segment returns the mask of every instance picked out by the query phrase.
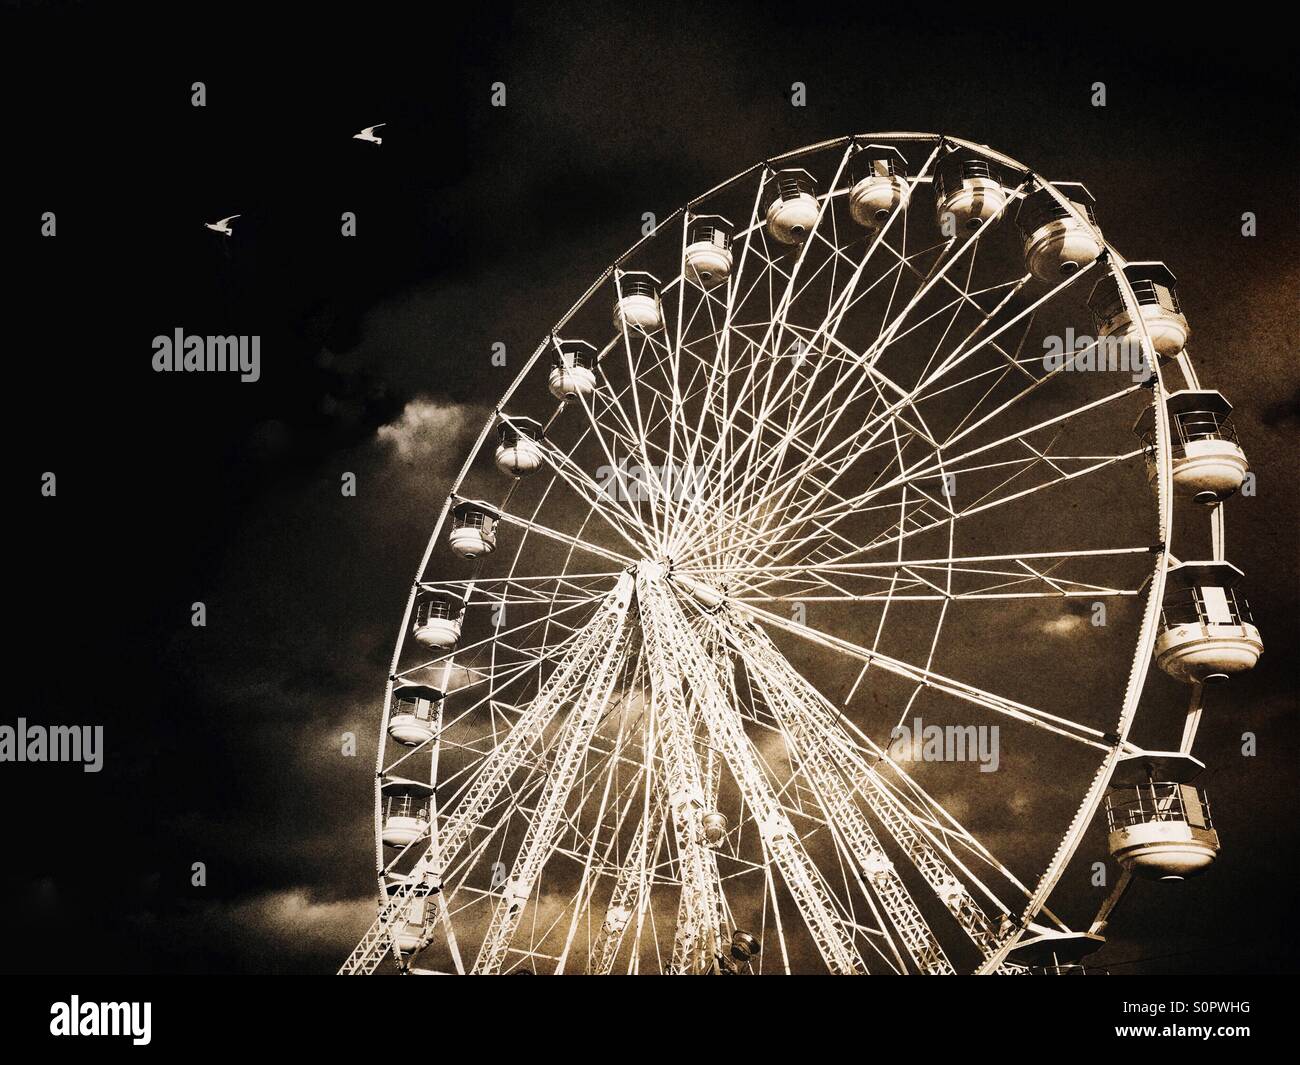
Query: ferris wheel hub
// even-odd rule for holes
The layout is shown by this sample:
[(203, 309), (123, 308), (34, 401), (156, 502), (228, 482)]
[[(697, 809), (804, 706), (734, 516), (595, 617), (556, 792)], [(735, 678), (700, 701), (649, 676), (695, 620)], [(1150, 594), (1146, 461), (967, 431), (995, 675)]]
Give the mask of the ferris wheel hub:
[(691, 596), (697, 603), (707, 611), (712, 612), (721, 608), (726, 599), (725, 593), (712, 584), (695, 578), (683, 573), (672, 573), (671, 578), (674, 582)]

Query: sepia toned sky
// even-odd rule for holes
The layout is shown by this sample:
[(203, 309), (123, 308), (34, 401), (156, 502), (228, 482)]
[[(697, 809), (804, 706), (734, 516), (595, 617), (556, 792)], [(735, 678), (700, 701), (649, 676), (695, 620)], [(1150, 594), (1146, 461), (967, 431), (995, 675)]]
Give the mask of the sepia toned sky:
[[(1225, 34), (1130, 8), (1058, 16), (924, 5), (895, 14), (872, 7), (820, 18), (795, 4), (418, 8), (343, 25), (314, 9), (288, 16), (223, 4), (210, 19), (59, 4), (7, 12), (17, 55), (0, 74), (11, 105), (7, 242), (11, 453), (19, 499), (10, 612), (17, 697), (4, 718), (105, 725), (106, 768), (0, 765), (6, 800), (3, 909), (20, 934), (6, 971), (333, 971), (371, 918), (373, 883), (371, 777), (384, 674), (418, 554), (472, 436), (514, 374), (487, 364), (493, 342), (526, 353), (602, 269), (638, 236), (643, 212), (662, 215), (760, 159), (848, 131), (944, 131), (996, 147), (1054, 179), (1086, 182), (1108, 236), (1130, 259), (1163, 258), (1177, 274), (1203, 383), (1228, 395), (1260, 490), (1228, 505), (1229, 557), (1240, 566), (1267, 652), (1258, 670), (1216, 693), (1197, 743), (1225, 851), (1208, 876), (1180, 886), (1143, 885), (1127, 899), (1104, 958), (1115, 972), (1249, 972), (1293, 969), (1298, 779), (1296, 693), (1298, 369), (1295, 77), (1282, 43), (1251, 27)], [(262, 380), (152, 373), (151, 338), (175, 330), (262, 336)], [(58, 472), (58, 497), (39, 500), (33, 486), (42, 471)], [(228, 240), (201, 224), (240, 213)], [(343, 210), (357, 213), (357, 239), (338, 239)], [(57, 213), (58, 237), (39, 237), (41, 212)], [(339, 758), (339, 736), (356, 732), (358, 757)], [(383, 121), (379, 148), (351, 135)], [(341, 473), (357, 474), (358, 498), (339, 495)], [(508, 107), (488, 106), (495, 81), (507, 84)], [(1258, 756), (1239, 756), (1244, 731), (1257, 733)], [(807, 107), (789, 106), (792, 82), (806, 84)], [(206, 603), (208, 626), (190, 626), (192, 602)], [(206, 83), (207, 107), (190, 106), (192, 82)], [(1242, 212), (1256, 212), (1258, 236), (1241, 236)], [(192, 863), (206, 863), (207, 888), (191, 887)], [(1107, 107), (1090, 106), (1097, 81), (1107, 85)]]

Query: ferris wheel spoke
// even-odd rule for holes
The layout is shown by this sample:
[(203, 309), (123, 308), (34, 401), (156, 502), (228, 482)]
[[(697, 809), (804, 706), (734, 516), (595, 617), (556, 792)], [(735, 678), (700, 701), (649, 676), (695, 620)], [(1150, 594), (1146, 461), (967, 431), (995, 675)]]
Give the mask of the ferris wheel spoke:
[(544, 455), (557, 476), (567, 484), (577, 497), (590, 505), (594, 513), (599, 514), (610, 528), (614, 531), (635, 551), (642, 551), (646, 545), (655, 542), (656, 534), (642, 520), (636, 512), (619, 504), (616, 498), (604, 487), (591, 478), (583, 468), (575, 463), (566, 455), (544, 450)]
[[(944, 473), (959, 474), (966, 468), (960, 464), (999, 448), (1018, 443), (1031, 434), (1044, 431), (1109, 404), (1138, 390), (1140, 384), (1120, 390), (1067, 412), (1042, 421), (960, 454), (935, 460), (930, 458), (897, 474), (884, 484), (870, 487), (842, 501), (830, 503), (820, 509), (793, 516), (777, 528), (768, 531), (768, 537), (785, 532), (797, 525), (796, 520), (817, 520), (832, 528), (867, 504), (885, 494), (905, 487), (916, 487), (919, 481), (941, 477)], [(1030, 488), (962, 510), (954, 516), (960, 518), (1014, 501), (1053, 485), (1065, 482), (1139, 456), (1142, 452), (1139, 448), (1119, 455), (1098, 457), (1092, 464), (1048, 480)], [(936, 526), (931, 523), (914, 530), (905, 530), (864, 545), (860, 550), (864, 552), (893, 544)], [(760, 538), (752, 536), (737, 546), (752, 546)]]
[[(869, 434), (869, 442), (873, 442), (883, 429), (886, 418), (899, 418), (903, 409), (914, 408), (923, 391), (920, 386), (909, 392), (877, 370), (875, 364), (889, 345), (880, 346), (879, 339), (866, 354), (858, 359), (867, 377), (859, 381), (849, 395), (840, 398), (832, 388), (812, 413), (824, 406), (829, 411), (837, 411), (828, 423), (832, 429), (843, 411), (848, 410), (867, 387), (875, 389), (878, 399), (886, 405), (881, 409), (874, 409), (864, 425), (851, 437), (840, 442), (834, 449), (847, 451), (846, 463), (855, 460), (852, 449), (864, 434)], [(827, 437), (827, 416), (823, 414), (820, 436), (806, 451), (811, 454), (816, 454)], [(938, 444), (926, 431), (912, 424), (909, 430), (937, 448)], [(896, 394), (898, 399), (891, 405), (880, 392), (881, 386)], [(944, 308), (940, 308), (936, 315), (945, 309), (957, 307), (957, 301), (953, 301)], [(796, 480), (803, 471), (801, 467), (789, 479)], [(890, 338), (890, 343), (900, 338), (896, 335)], [(982, 327), (982, 323), (977, 323), (975, 331)], [(799, 428), (810, 428), (806, 425)]]
[[(555, 606), (547, 616), (548, 625), (558, 628), (562, 635), (553, 642), (519, 650), (527, 660), (524, 665), (531, 666), (556, 654), (567, 644), (581, 639), (582, 633), (574, 631), (566, 622), (579, 620), (578, 612), (587, 609), (608, 595), (608, 581), (616, 576), (612, 574), (607, 579), (606, 589), (576, 598), (566, 605)], [(474, 652), (485, 650), (495, 651), (506, 644), (507, 638), (513, 635), (524, 635), (536, 627), (538, 621), (532, 620), (507, 628), (498, 627), (489, 635), (471, 643), (461, 644), (431, 659), (423, 659), (394, 674), (395, 679), (409, 678), (438, 666), (449, 667), (458, 662), (463, 663), (472, 657)], [(499, 606), (501, 599), (487, 599), (488, 605)], [(473, 673), (474, 667), (462, 667)], [(472, 595), (472, 586), (466, 595)]]
[[(764, 433), (772, 433), (775, 441), (769, 452), (771, 459), (752, 463), (734, 486), (728, 486), (737, 499), (736, 512), (744, 518), (767, 509), (770, 515), (778, 512), (783, 500), (781, 489), (793, 491), (813, 466), (830, 466), (829, 460), (817, 455), (818, 439), (808, 442), (802, 441), (796, 428), (788, 423), (782, 431), (774, 426), (761, 414), (754, 422), (749, 439), (760, 441)], [(822, 440), (826, 437), (844, 411), (857, 399), (857, 391), (845, 398), (844, 405), (834, 409), (828, 404), (818, 427)], [(793, 448), (804, 458), (793, 474), (780, 473), (786, 457)], [(810, 394), (819, 368), (819, 364), (804, 394)], [(853, 441), (844, 441), (837, 448), (851, 449)], [(827, 396), (833, 396), (837, 381), (831, 384)], [(868, 385), (877, 384), (868, 373)]]
[[(943, 557), (872, 562), (831, 562), (800, 565), (739, 567), (712, 571), (739, 583), (741, 589), (730, 596), (737, 602), (820, 601), (920, 600), (1017, 599), (1125, 596), (1138, 595), (1139, 589), (1052, 575), (1055, 568), (1067, 560), (1102, 560), (1123, 556), (1150, 555), (1150, 546), (1131, 547)], [(854, 578), (875, 582), (864, 591), (852, 592), (842, 581)], [(1055, 560), (1052, 569), (1037, 569), (1029, 565), (1028, 559)], [(954, 589), (952, 579), (958, 576), (972, 578), (962, 588)], [(1017, 569), (990, 568), (984, 563), (1011, 562)], [(1032, 587), (1015, 591), (1001, 590), (1027, 584)], [(909, 594), (909, 590), (930, 589), (926, 594)], [(946, 583), (938, 583), (939, 577), (947, 577)]]
[[(685, 450), (690, 433), (686, 409), (686, 396), (692, 392), (696, 379), (702, 370), (716, 368), (716, 359), (703, 358), (686, 339), (703, 311), (714, 329), (700, 339), (716, 352), (718, 336), (714, 315), (717, 298), (705, 288), (693, 289), (700, 294), (688, 319), (684, 320), (687, 293), (692, 290), (684, 273), (677, 278), (676, 329), (669, 346), (668, 367), (665, 376), (671, 395), (668, 418), (669, 432), (666, 469), (673, 470), (679, 444)], [(682, 211), (680, 253), (684, 263), (692, 218), (689, 211)], [(682, 386), (682, 361), (684, 353), (694, 364), (690, 380)], [(670, 496), (668, 508), (674, 510)]]
[[(693, 431), (684, 420), (683, 408), (699, 394), (694, 389), (695, 375), (683, 391), (675, 380), (670, 383), (668, 392), (651, 382), (649, 372), (638, 369), (636, 377), (617, 392), (609, 385), (600, 393), (609, 405), (610, 410), (617, 410), (621, 430), (612, 435), (628, 455), (636, 458), (644, 475), (633, 479), (630, 487), (649, 498), (637, 501), (651, 509), (655, 526), (667, 523), (670, 514), (676, 510), (679, 501), (674, 499), (683, 471), (678, 471), (673, 456), (673, 440), (675, 435), (708, 437), (703, 425), (707, 409), (702, 409), (700, 423)], [(610, 470), (617, 471), (624, 467), (606, 443), (601, 419), (584, 403), (584, 410), (595, 434), (600, 441)], [(636, 424), (622, 407), (621, 397), (625, 395), (633, 396), (633, 404), (639, 411), (640, 424)], [(716, 365), (699, 357), (696, 373), (706, 365), (711, 372), (716, 372)], [(638, 397), (642, 389), (648, 393), (647, 402), (643, 405)], [(666, 428), (668, 436), (666, 444), (657, 439)], [(662, 370), (661, 360), (655, 365)]]
[[(690, 442), (684, 463), (688, 468), (692, 466), (703, 434), (706, 416), (712, 417), (718, 426), (718, 435), (714, 450), (725, 450), (727, 430), (725, 412), (732, 401), (728, 386), (732, 368), (733, 339), (739, 336), (743, 350), (744, 337), (736, 332), (734, 320), (738, 308), (756, 292), (768, 272), (761, 267), (757, 276), (750, 280), (747, 270), (753, 260), (761, 260), (769, 268), (772, 264), (761, 248), (755, 253), (756, 244), (750, 230), (742, 243), (741, 257), (734, 274), (728, 281), (726, 301), (722, 321), (717, 328), (719, 339), (716, 358), (711, 362), (707, 389), (694, 432), (689, 437)], [(756, 170), (759, 179), (756, 184), (751, 219), (757, 218), (766, 182), (766, 171), (759, 166)], [(724, 415), (719, 415), (719, 402)]]
[[(847, 466), (829, 470), (831, 476), (826, 479), (814, 479), (811, 475), (812, 467), (830, 465), (823, 459), (809, 457), (815, 454), (816, 444), (802, 444), (796, 449), (806, 457), (792, 475), (773, 478), (765, 482), (752, 472), (738, 489), (744, 504), (750, 508), (744, 512), (743, 519), (760, 518), (759, 523), (750, 536), (753, 541), (766, 540), (772, 533), (771, 522), (779, 515), (783, 515), (792, 495), (811, 479), (817, 490), (810, 498), (829, 496), (841, 499), (832, 489), (834, 482)], [(860, 445), (855, 437), (844, 441), (834, 449), (850, 451), (851, 462), (860, 461), (863, 456), (880, 443), (873, 437)], [(781, 445), (782, 452), (788, 452), (793, 435), (787, 434)], [(799, 511), (806, 512), (809, 508), (806, 501), (800, 501)], [(734, 541), (728, 545), (733, 551), (738, 546)]]
[[(837, 400), (836, 406), (824, 401), (826, 409), (816, 427), (818, 431), (812, 440), (800, 443), (797, 449), (805, 458), (798, 466), (769, 481), (752, 509), (759, 509), (775, 498), (779, 503), (799, 487), (815, 467), (824, 470), (827, 476), (820, 482), (818, 496), (829, 492), (834, 483), (870, 450), (881, 445), (880, 438), (888, 424), (886, 418), (905, 422), (909, 432), (937, 449), (938, 443), (923, 427), (906, 422), (903, 411), (914, 404), (914, 398), (869, 365), (864, 365), (865, 376), (848, 396), (838, 397), (831, 393), (827, 398)], [(868, 390), (876, 392), (876, 399), (863, 424), (833, 444), (829, 443), (830, 434), (841, 417)], [(887, 386), (901, 398), (892, 405), (882, 391), (882, 386)], [(799, 440), (797, 431), (787, 430), (785, 441)], [(757, 478), (750, 477), (751, 484), (759, 483)], [(801, 509), (801, 514), (809, 509), (806, 503)]]
[[(948, 272), (970, 253), (972, 260), (979, 245), (980, 236), (988, 230), (990, 224), (996, 221), (1012, 198), (1008, 197), (996, 215), (971, 239), (961, 244), (954, 253), (941, 255), (940, 259), (905, 306), (883, 330), (867, 351), (866, 358), (876, 357), (895, 341), (904, 323), (915, 309), (927, 298), (938, 283), (947, 279)], [(1013, 196), (1021, 191), (1023, 185), (1013, 191)]]
[[(783, 566), (763, 565), (750, 568), (736, 567), (720, 571), (745, 576), (761, 575), (767, 578), (763, 583), (800, 576), (810, 572), (855, 574), (868, 572), (888, 574), (892, 570), (909, 567), (942, 569), (955, 568), (960, 570), (963, 564), (998, 562), (1020, 562), (1031, 559), (1069, 559), (1141, 554), (1150, 554), (1150, 546), (1108, 548), (1068, 549), (1053, 551), (1030, 551), (989, 554), (934, 556), (915, 559), (903, 559), (876, 561), (830, 561), (811, 564), (791, 564)], [(972, 569), (971, 572), (997, 572)]]
[(903, 316), (904, 317), (906, 316), (906, 312), (905, 310), (904, 315), (900, 316), (900, 320), (901, 320)]
[(619, 564), (625, 567), (633, 564), (632, 558), (578, 537), (563, 533), (534, 520), (526, 519), (518, 515), (511, 514), (503, 511), (499, 514), (501, 521), (554, 541)]
[[(829, 194), (820, 201), (816, 218), (810, 232), (810, 238), (801, 245), (789, 274), (782, 273), (773, 258), (765, 252), (762, 256), (771, 273), (782, 275), (785, 282), (771, 308), (767, 324), (756, 344), (756, 351), (768, 354), (767, 372), (762, 379), (762, 405), (765, 409), (773, 400), (771, 393), (775, 370), (776, 359), (784, 349), (784, 339), (787, 328), (786, 318), (790, 308), (800, 291), (796, 284), (811, 247), (815, 247), (820, 230), (833, 198)], [(757, 396), (758, 381), (755, 372), (759, 360), (753, 359), (746, 380), (737, 394), (735, 404), (739, 408)], [(757, 201), (751, 227), (746, 233), (746, 250), (753, 244), (754, 233), (759, 233), (762, 241), (766, 241), (765, 231), (759, 228), (757, 217), (758, 207)], [(832, 191), (837, 187), (849, 155), (847, 150), (841, 158), (832, 183)], [(738, 455), (743, 456), (752, 452), (753, 442), (751, 435), (742, 442)], [(755, 421), (764, 420), (761, 414)], [(814, 270), (814, 280), (818, 271)]]
[[(866, 451), (877, 445), (879, 437), (888, 423), (896, 429), (898, 420), (904, 420), (903, 409), (915, 408), (919, 392), (908, 393), (875, 370), (874, 366), (865, 363), (866, 378), (846, 397), (836, 397), (832, 388), (824, 401), (828, 412), (822, 416), (817, 436), (800, 450), (806, 455), (802, 464), (765, 487), (765, 495), (755, 507), (761, 507), (767, 499), (785, 499), (809, 474), (814, 464), (827, 467), (830, 473), (818, 495), (823, 495)], [(837, 443), (827, 446), (830, 431), (868, 386), (875, 391), (878, 403), (862, 425)], [(905, 422), (910, 433), (922, 439), (937, 450), (940, 445), (924, 427)], [(881, 385), (886, 385), (900, 397), (891, 405), (881, 391)], [(830, 461), (839, 451), (844, 453), (837, 466), (832, 466)], [(801, 514), (810, 510), (806, 504), (799, 509)], [(841, 400), (835, 407), (830, 403), (831, 399)], [(787, 439), (794, 435), (787, 432)]]
[[(894, 212), (883, 226), (870, 239), (868, 250), (863, 258), (853, 266), (853, 275), (850, 282), (828, 310), (825, 328), (827, 336), (835, 337), (854, 301), (854, 297), (862, 274), (878, 247), (882, 245), (900, 259), (900, 264), (908, 264), (910, 260), (898, 252), (888, 241), (892, 229), (899, 218), (903, 218), (903, 242), (906, 243), (906, 227), (907, 211)], [(939, 153), (939, 146), (937, 143), (910, 184), (908, 199), (922, 181), (927, 176)], [(882, 278), (889, 275), (882, 273)]]
[[(993, 291), (1008, 284), (1013, 286), (993, 309), (987, 311), (974, 299), (972, 294), (945, 277), (945, 283), (956, 292), (966, 305), (973, 306), (981, 316), (977, 331), (985, 329), (1022, 289), (1023, 280), (993, 287), (984, 291)], [(1055, 283), (1049, 292), (1037, 301), (1028, 312), (1017, 316), (1016, 322), (1022, 318), (1031, 321), (1039, 308), (1054, 298), (1063, 294), (1075, 285), (1095, 267), (1095, 261), (1068, 277)], [(1023, 373), (1033, 381), (1039, 380), (1021, 365), (1018, 359), (991, 338), (985, 342), (1001, 355), (1011, 366)], [(891, 251), (899, 258), (900, 265), (904, 266), (921, 276), (912, 263), (891, 247)], [(973, 337), (967, 337), (967, 342), (971, 341)]]
[[(654, 543), (657, 547), (663, 544), (664, 535), (662, 527), (661, 516), (667, 509), (660, 479), (653, 475), (658, 464), (652, 461), (647, 442), (653, 438), (647, 427), (648, 420), (654, 417), (654, 394), (649, 399), (648, 410), (643, 411), (641, 401), (641, 388), (633, 388), (631, 392), (636, 416), (640, 443), (639, 448), (645, 463), (644, 468), (647, 474), (639, 487), (649, 495), (648, 508), (654, 528)], [(634, 374), (634, 378), (640, 386), (644, 383)], [(631, 362), (629, 357), (629, 368), (631, 371)]]
[(877, 666), (904, 678), (923, 683), (933, 689), (1031, 726), (1049, 731), (1087, 746), (1107, 751), (1111, 747), (1102, 731), (986, 691), (978, 687), (908, 663), (889, 655), (822, 632), (805, 624), (784, 618), (752, 605), (745, 605), (744, 612), (767, 625), (784, 630), (840, 654)]
[[(694, 364), (690, 378), (681, 384), (680, 375), (667, 382), (668, 391), (659, 388), (643, 377), (638, 383), (651, 390), (654, 402), (663, 412), (647, 419), (647, 434), (657, 457), (661, 458), (668, 478), (675, 476), (678, 468), (677, 441), (681, 438), (685, 465), (690, 461), (690, 448), (686, 445), (687, 440), (695, 441), (697, 437), (709, 438), (704, 426), (706, 416), (712, 412), (708, 408), (713, 381), (698, 384), (701, 374), (716, 375), (718, 368), (715, 360), (709, 360), (687, 351)], [(679, 514), (679, 502), (670, 491), (664, 491), (662, 498), (667, 520)], [(693, 427), (687, 419), (687, 407), (696, 402), (701, 408), (699, 422)], [(656, 436), (667, 434), (667, 446), (657, 443)]]
[[(634, 368), (627, 382), (618, 388), (605, 370), (609, 356), (616, 347), (624, 348), (631, 360), (629, 340), (621, 333), (603, 350), (597, 365), (601, 368), (595, 397), (603, 401), (603, 409), (584, 408), (590, 429), (602, 442), (606, 436), (645, 463), (651, 462), (648, 452), (642, 450), (649, 442), (647, 433), (637, 423), (634, 409), (630, 414), (623, 401), (633, 404), (637, 402), (637, 389), (643, 384)], [(611, 452), (608, 444), (603, 444), (604, 450), (608, 456)], [(607, 417), (614, 420), (613, 426), (607, 421)]]
[[(842, 502), (842, 498), (835, 493), (828, 482), (816, 479), (810, 471), (815, 468), (835, 473), (835, 469), (828, 458), (818, 457), (810, 444), (804, 442), (794, 435), (787, 433), (781, 442), (781, 446), (790, 448), (805, 457), (804, 478), (813, 480), (820, 490)], [(773, 499), (773, 490), (769, 490), (763, 498), (756, 495), (746, 498), (750, 508), (746, 513), (751, 515), (769, 505), (774, 513), (779, 511), (779, 507), (766, 501)], [(710, 490), (719, 495), (728, 489), (720, 475), (709, 482)], [(858, 459), (873, 447), (885, 445), (871, 442), (860, 447), (857, 452)], [(853, 440), (845, 440), (833, 450), (853, 447)], [(688, 531), (678, 541), (688, 537), (697, 526), (689, 524), (683, 527)], [(740, 497), (742, 488), (738, 485), (734, 492)], [(723, 553), (721, 544), (713, 554)], [(754, 540), (762, 539), (755, 534)]]
[(1140, 449), (1126, 454), (1104, 458), (1078, 470), (1052, 478), (1030, 487), (964, 509), (911, 528), (889, 534), (866, 545), (863, 550), (868, 551), (892, 545), (938, 527), (948, 520), (962, 520), (979, 513), (1016, 502), (1041, 491), (1103, 470), (1118, 463), (1130, 460), (1140, 455)]
[[(878, 537), (834, 556), (825, 556), (820, 562), (843, 562), (879, 548), (897, 545), (911, 537), (925, 533), (948, 521), (959, 520), (995, 507), (1011, 503), (1053, 486), (1134, 458), (1138, 451), (1111, 456), (1082, 456), (1076, 461), (1088, 461), (1090, 465), (1039, 483), (1021, 491), (990, 500), (987, 493), (974, 503), (958, 511), (945, 500), (937, 502), (933, 497), (919, 489), (917, 476), (910, 476), (901, 484), (905, 495), (908, 490), (916, 492), (923, 505), (913, 513), (912, 518), (925, 523), (908, 527), (907, 522), (901, 520), (883, 531)], [(833, 511), (816, 516), (824, 522), (816, 525), (819, 533), (827, 536), (842, 519), (854, 514), (837, 505)], [(979, 472), (996, 468), (996, 465), (985, 465), (961, 471), (947, 471), (953, 474), (960, 472)], [(892, 504), (885, 503), (869, 508), (858, 508), (857, 513), (863, 513), (863, 509), (889, 511)], [(931, 521), (931, 507), (927, 504), (936, 504), (940, 514)], [(1022, 471), (1030, 463), (1016, 462)], [(1003, 482), (1002, 488), (1011, 482), (1012, 477)], [(942, 467), (939, 472), (928, 474), (932, 477), (942, 473)]]
[[(763, 341), (759, 346), (762, 351), (780, 347), (781, 337), (785, 327), (785, 316), (795, 295), (795, 283), (826, 217), (831, 203), (831, 197), (827, 194), (819, 203), (816, 217), (809, 232), (810, 239), (801, 244), (787, 282), (779, 298)], [(831, 183), (831, 190), (837, 187), (848, 162), (850, 150), (846, 150), (841, 156)], [(766, 242), (766, 231), (761, 229), (762, 239)], [(772, 341), (772, 333), (776, 333), (776, 341)]]
[[(737, 483), (731, 485), (729, 471), (714, 468), (712, 477), (707, 482), (714, 495), (719, 498), (725, 493), (730, 493), (735, 500), (732, 509), (738, 521), (743, 521), (746, 515), (743, 508), (748, 502), (751, 514), (763, 507), (765, 500), (771, 493), (755, 502), (745, 491), (762, 482), (758, 476), (759, 470), (753, 468)], [(780, 439), (782, 447), (792, 447), (802, 455), (811, 455), (810, 445), (801, 441), (793, 434), (788, 432)], [(684, 533), (678, 537), (677, 544), (692, 538), (698, 527), (697, 523), (684, 523)], [(810, 465), (830, 465), (816, 458), (810, 458)], [(764, 428), (760, 423), (756, 427), (759, 432), (774, 432), (770, 427)], [(718, 554), (724, 549), (720, 544)]]
[[(862, 365), (865, 374), (845, 397), (836, 394), (839, 383), (835, 381), (808, 417), (822, 411), (819, 423), (807, 422), (799, 430), (818, 428), (815, 438), (797, 449), (806, 457), (798, 467), (764, 483), (764, 467), (751, 468), (746, 479), (737, 490), (743, 500), (750, 501), (745, 491), (755, 491), (757, 485), (764, 485), (763, 494), (751, 503), (751, 513), (764, 507), (773, 499), (789, 495), (808, 475), (814, 465), (829, 467), (832, 474), (825, 483), (828, 487), (869, 449), (878, 444), (878, 438), (887, 426), (886, 418), (905, 421), (902, 410), (915, 405), (916, 395), (908, 393), (865, 361)], [(867, 390), (873, 390), (883, 408), (875, 407), (862, 425), (827, 450), (825, 445), (830, 433), (843, 415)], [(937, 449), (939, 444), (923, 426), (908, 424), (908, 430)], [(798, 437), (798, 430), (788, 426), (777, 453), (782, 458), (790, 443)], [(896, 403), (890, 404), (881, 391), (883, 385), (900, 396)], [(831, 466), (830, 459), (838, 452), (845, 452), (837, 469)]]
[[(676, 366), (674, 350), (661, 344), (653, 334), (635, 330), (622, 318), (621, 330), (629, 380), (633, 385), (630, 389), (633, 413), (636, 421), (628, 426), (634, 430), (647, 471), (657, 466), (652, 460), (644, 443), (651, 438), (647, 428), (653, 413), (642, 408), (641, 393), (643, 388), (651, 391), (651, 405), (657, 400), (663, 403), (667, 412), (670, 431), (675, 425), (673, 415), (677, 398), (676, 374), (670, 387), (673, 395), (667, 396), (650, 386), (648, 369), (642, 368), (648, 357), (652, 365), (659, 365), (659, 351)], [(663, 544), (663, 535), (659, 521), (661, 510), (665, 515), (668, 508), (660, 493), (657, 479), (651, 476), (648, 480), (652, 498), (651, 514), (656, 527), (656, 543)], [(634, 335), (639, 339), (638, 350), (634, 356), (632, 339)], [(662, 450), (664, 455), (671, 455), (671, 434), (668, 446)]]
[[(993, 346), (996, 339), (1023, 321), (1029, 321), (1056, 295), (1055, 287), (1036, 299), (976, 341), (974, 333), (961, 345), (920, 381), (914, 391), (916, 395), (924, 394), (954, 369), (987, 347)], [(1028, 281), (1027, 277), (1022, 279), (1020, 285), (1008, 292), (1002, 303), (988, 316), (979, 322), (975, 333), (983, 333), (997, 315)]]

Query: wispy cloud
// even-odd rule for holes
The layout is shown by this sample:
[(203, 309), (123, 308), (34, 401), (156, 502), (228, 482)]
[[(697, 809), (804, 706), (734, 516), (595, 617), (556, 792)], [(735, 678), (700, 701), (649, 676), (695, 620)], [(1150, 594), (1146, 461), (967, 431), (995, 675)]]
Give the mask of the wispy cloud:
[(420, 396), (409, 401), (397, 419), (378, 428), (377, 437), (382, 444), (390, 448), (400, 460), (410, 463), (433, 460), (440, 466), (459, 454), (456, 448), (480, 421), (483, 414), (477, 408), (453, 404), (449, 399)]

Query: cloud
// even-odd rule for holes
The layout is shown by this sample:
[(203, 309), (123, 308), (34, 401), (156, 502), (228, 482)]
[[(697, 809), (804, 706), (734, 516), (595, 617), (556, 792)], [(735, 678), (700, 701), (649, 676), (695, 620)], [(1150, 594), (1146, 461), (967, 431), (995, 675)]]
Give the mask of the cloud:
[(1040, 623), (1039, 631), (1049, 636), (1062, 638), (1074, 636), (1085, 632), (1089, 626), (1089, 622), (1084, 616), (1077, 614), (1064, 614)]
[(356, 942), (375, 916), (374, 896), (334, 900), (316, 900), (304, 888), (294, 887), (251, 896), (237, 901), (211, 901), (177, 913), (136, 915), (131, 921), (144, 937), (157, 938), (161, 950), (171, 943), (225, 944), (225, 948), (250, 961), (252, 969), (260, 971), (307, 971), (323, 969), (323, 963), (339, 956), (340, 944)]
[(1297, 389), (1291, 396), (1286, 399), (1268, 404), (1261, 413), (1260, 418), (1264, 424), (1270, 427), (1281, 427), (1290, 424), (1300, 424), (1300, 389)]
[(440, 467), (460, 457), (459, 445), (478, 423), (482, 415), (477, 407), (454, 404), (449, 399), (418, 396), (407, 403), (397, 419), (378, 428), (376, 436), (381, 443), (392, 449), (398, 459), (407, 463), (435, 461)]

